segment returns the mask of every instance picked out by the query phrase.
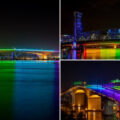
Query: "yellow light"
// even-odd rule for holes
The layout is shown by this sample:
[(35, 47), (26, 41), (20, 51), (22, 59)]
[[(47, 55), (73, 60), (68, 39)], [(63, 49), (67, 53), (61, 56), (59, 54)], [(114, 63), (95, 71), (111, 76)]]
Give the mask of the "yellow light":
[(75, 93), (75, 94), (80, 93), (85, 93), (85, 91), (83, 90), (77, 90)]
[(47, 55), (44, 55), (44, 59), (46, 60), (47, 59)]
[(97, 95), (92, 95), (89, 97), (94, 98), (99, 98), (101, 96)]

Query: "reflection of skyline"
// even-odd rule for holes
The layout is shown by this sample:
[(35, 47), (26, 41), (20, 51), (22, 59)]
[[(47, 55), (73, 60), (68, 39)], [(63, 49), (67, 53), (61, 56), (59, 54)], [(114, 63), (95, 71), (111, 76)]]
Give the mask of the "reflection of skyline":
[(62, 78), (62, 90), (66, 90), (73, 86), (74, 81), (85, 81), (89, 84), (105, 84), (110, 82), (110, 81), (118, 78), (119, 80), (120, 74), (119, 70), (120, 64), (118, 60), (118, 62), (116, 61), (117, 62), (111, 61), (81, 61), (82, 62), (74, 61), (64, 62), (66, 61), (62, 62), (61, 72)]

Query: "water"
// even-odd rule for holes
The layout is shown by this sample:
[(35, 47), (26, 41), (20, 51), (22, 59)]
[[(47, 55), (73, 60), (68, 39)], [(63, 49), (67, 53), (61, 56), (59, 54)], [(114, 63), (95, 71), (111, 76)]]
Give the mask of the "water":
[(52, 61), (47, 61), (49, 62), (43, 61), (0, 61), (0, 119), (3, 120), (46, 120), (50, 119), (54, 120), (58, 120), (59, 116), (59, 75), (58, 70), (59, 72), (59, 67), (58, 62)]
[(98, 48), (94, 49), (85, 49), (82, 53), (81, 50), (69, 50), (65, 52), (62, 52), (62, 58), (65, 59), (120, 59), (120, 49), (101, 49)]
[(81, 48), (75, 49), (66, 48), (65, 50), (62, 50), (62, 55), (61, 55), (63, 59), (120, 59), (120, 47), (119, 43), (118, 45), (115, 43), (114, 42), (112, 46), (108, 45), (110, 44), (106, 45), (107, 44), (101, 45), (102, 44), (95, 45), (91, 45), (91, 47), (88, 43), (88, 47), (86, 44), (87, 47), (84, 46), (84, 49), (79, 49)]

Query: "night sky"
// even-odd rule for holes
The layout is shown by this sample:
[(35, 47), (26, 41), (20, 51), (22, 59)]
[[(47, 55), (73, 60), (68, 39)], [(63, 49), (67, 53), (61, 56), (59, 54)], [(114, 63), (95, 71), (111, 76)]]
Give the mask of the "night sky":
[(62, 34), (73, 34), (73, 12), (75, 11), (79, 11), (83, 13), (83, 19), (82, 17), (84, 31), (101, 30), (109, 28), (120, 28), (120, 14), (119, 16), (120, 8), (120, 0), (71, 0), (73, 1), (67, 0), (62, 0), (62, 16), (61, 14), (62, 19), (61, 24), (62, 22)]
[(66, 90), (73, 86), (73, 82), (76, 81), (87, 81), (88, 84), (100, 84), (107, 83), (112, 80), (116, 79), (120, 79), (120, 62), (118, 61), (62, 61), (61, 66), (62, 64), (61, 71), (61, 81), (62, 91)]
[(57, 50), (59, 45), (59, 37), (58, 39), (59, 31), (59, 1), (49, 1), (35, 2), (37, 3), (31, 2), (31, 4), (29, 0), (29, 2), (25, 4), (25, 3), (13, 4), (11, 3), (8, 4), (7, 2), (3, 4), (1, 2), (0, 7), (0, 48), (33, 48), (50, 49)]

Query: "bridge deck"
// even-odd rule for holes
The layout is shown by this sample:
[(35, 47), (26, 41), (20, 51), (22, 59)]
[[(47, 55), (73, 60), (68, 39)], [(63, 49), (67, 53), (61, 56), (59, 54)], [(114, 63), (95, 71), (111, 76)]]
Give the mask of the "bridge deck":
[(86, 87), (92, 90), (96, 91), (96, 92), (106, 96), (119, 102), (120, 104), (120, 93), (116, 92), (116, 90), (112, 89), (110, 89), (106, 88), (101, 86), (103, 85), (90, 85)]
[(0, 51), (17, 51), (30, 52), (59, 52), (55, 50), (51, 50), (39, 49), (20, 49), (12, 48), (10, 49), (0, 49)]
[[(78, 41), (75, 43), (79, 44), (83, 44), (96, 43), (115, 43), (119, 44), (120, 43), (120, 39), (116, 39), (114, 40), (88, 40)], [(63, 44), (61, 45), (68, 44), (73, 44), (73, 42), (65, 42), (60, 44)]]

